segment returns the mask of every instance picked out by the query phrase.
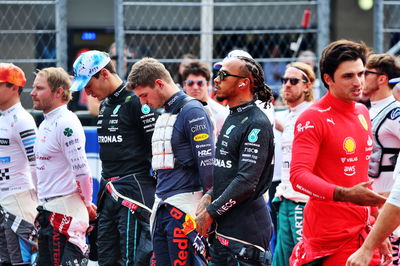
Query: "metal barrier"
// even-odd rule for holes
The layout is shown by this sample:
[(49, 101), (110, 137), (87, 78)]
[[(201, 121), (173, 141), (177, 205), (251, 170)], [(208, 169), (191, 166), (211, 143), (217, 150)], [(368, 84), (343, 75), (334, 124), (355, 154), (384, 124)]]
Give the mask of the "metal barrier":
[(387, 1), (379, 0), (374, 2), (374, 49), (376, 53), (383, 53), (385, 52), (393, 54), (399, 54), (400, 48), (400, 19), (399, 21), (400, 13), (400, 1)]
[[(280, 86), (279, 78), (286, 63), (294, 60), (300, 50), (311, 50), (318, 54), (329, 41), (329, 0), (307, 1), (270, 1), (266, 0), (250, 1), (199, 0), (195, 1), (149, 1), (115, 0), (115, 18), (117, 51), (119, 62), (123, 60), (123, 46), (127, 47), (135, 52), (135, 58), (141, 58), (145, 56), (153, 57), (163, 62), (173, 75), (174, 80), (179, 81), (178, 68), (184, 54), (192, 54), (210, 65), (224, 58), (231, 49), (245, 49), (258, 61), (263, 63), (266, 70), (266, 79), (268, 84)], [(129, 63), (133, 63), (139, 59), (129, 59)], [(117, 71), (122, 74), (122, 65)]]
[[(173, 1), (163, 0), (114, 0), (115, 9), (114, 16), (118, 59), (122, 63), (124, 55), (123, 50), (124, 45), (135, 52), (135, 58), (127, 59), (130, 64), (145, 56), (155, 57), (165, 64), (172, 74), (175, 80), (179, 81), (178, 68), (182, 55), (189, 53), (211, 65), (220, 60), (232, 49), (245, 49), (258, 61), (264, 64), (267, 84), (280, 87), (279, 78), (286, 63), (294, 60), (300, 50), (311, 50), (318, 55), (329, 41), (330, 9), (330, 0), (252, 0), (248, 1), (238, 0), (177, 0)], [(60, 66), (67, 69), (67, 37), (66, 0), (2, 0), (0, 4), (0, 61), (17, 63), (25, 72), (28, 80), (26, 87), (31, 87), (35, 70), (48, 66)], [(123, 76), (123, 67), (121, 63), (118, 67), (118, 73)], [(24, 96), (30, 100), (29, 94)]]
[[(41, 1), (37, 0), (31, 1), (16, 0), (14, 1), (0, 1), (0, 62), (11, 62), (16, 64), (24, 70), (27, 80), (27, 88), (31, 87), (34, 79), (34, 73), (36, 69), (40, 69), (49, 66), (59, 66), (66, 69), (67, 65), (67, 43), (66, 38), (67, 34), (66, 27), (66, 0), (55, 0)], [(28, 95), (22, 95), (30, 98)]]

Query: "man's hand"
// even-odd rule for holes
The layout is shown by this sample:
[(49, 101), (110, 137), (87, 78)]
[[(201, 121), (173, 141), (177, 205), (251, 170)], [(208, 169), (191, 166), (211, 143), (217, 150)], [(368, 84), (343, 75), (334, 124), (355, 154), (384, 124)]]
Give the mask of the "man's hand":
[(368, 188), (373, 182), (372, 180), (367, 182), (363, 182), (356, 185), (352, 187), (346, 188), (348, 187), (343, 187), (337, 186), (334, 192), (334, 200), (337, 201), (350, 202), (358, 205), (365, 206), (379, 206), (385, 204), (386, 198), (374, 192)]
[(195, 213), (196, 217), (197, 216), (211, 203), (212, 199), (211, 195), (207, 194), (204, 194), (198, 205), (197, 209)]
[(393, 254), (392, 246), (390, 241), (389, 238), (386, 238), (386, 239), (381, 245), (379, 248), (379, 252), (381, 257), (381, 264), (379, 265), (385, 266), (383, 265), (388, 265), (392, 263), (393, 259), (392, 252)]
[(97, 208), (95, 204), (94, 206), (93, 202), (90, 206), (86, 206), (87, 208), (87, 209), (89, 216), (89, 221), (93, 221), (96, 220), (97, 216), (97, 212), (96, 214)]
[(196, 229), (199, 234), (203, 236), (207, 236), (207, 231), (210, 227), (213, 221), (213, 219), (209, 214), (208, 212), (204, 207), (203, 211), (201, 211), (199, 215), (197, 215), (195, 219), (196, 225)]
[[(374, 253), (374, 250), (363, 246), (360, 248), (354, 253), (349, 257), (346, 263), (346, 266), (362, 266), (369, 265), (371, 260)], [(392, 261), (392, 251), (389, 239), (387, 239), (380, 245), (379, 250), (381, 258), (381, 264), (378, 264), (383, 266), (385, 265), (389, 265)]]
[(374, 250), (368, 250), (361, 247), (360, 249), (359, 249), (349, 257), (346, 263), (346, 266), (362, 266), (369, 265), (373, 255)]

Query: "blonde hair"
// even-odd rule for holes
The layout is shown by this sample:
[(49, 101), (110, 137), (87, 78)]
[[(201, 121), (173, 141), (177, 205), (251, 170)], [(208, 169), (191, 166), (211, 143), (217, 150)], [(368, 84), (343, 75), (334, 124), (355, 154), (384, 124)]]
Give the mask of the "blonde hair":
[(62, 88), (64, 93), (62, 100), (66, 102), (69, 102), (72, 98), (70, 90), (71, 84), (72, 84), (71, 79), (69, 75), (63, 68), (57, 67), (49, 67), (44, 69), (36, 71), (36, 75), (40, 75), (46, 78), (48, 84), (52, 92), (55, 92), (57, 88)]
[(170, 74), (163, 64), (157, 60), (153, 58), (143, 58), (137, 62), (133, 65), (127, 79), (127, 87), (130, 89), (134, 89), (139, 86), (154, 88), (156, 79), (161, 79), (168, 83), (174, 83)]
[(310, 82), (309, 90), (308, 90), (304, 92), (305, 96), (305, 101), (310, 102), (314, 101), (314, 97), (313, 92), (314, 88), (314, 84), (316, 77), (316, 76), (311, 66), (305, 63), (301, 62), (294, 62), (287, 65), (287, 68), (292, 67), (297, 69), (301, 71), (304, 77), (304, 75), (306, 75), (305, 77), (308, 81), (309, 84)]

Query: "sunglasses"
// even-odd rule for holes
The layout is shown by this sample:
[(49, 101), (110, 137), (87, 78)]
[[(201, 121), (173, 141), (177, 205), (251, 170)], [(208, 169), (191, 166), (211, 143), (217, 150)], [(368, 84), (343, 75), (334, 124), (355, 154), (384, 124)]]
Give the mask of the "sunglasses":
[(185, 84), (190, 87), (194, 86), (194, 84), (197, 84), (198, 87), (201, 87), (206, 84), (206, 81), (202, 80), (196, 81), (191, 80), (187, 80), (186, 79)]
[(379, 72), (377, 72), (369, 70), (366, 69), (365, 72), (365, 74), (372, 74), (381, 75), (385, 75), (385, 73)]
[(306, 80), (295, 78), (283, 78), (282, 76), (281, 80), (282, 84), (286, 84), (288, 80), (289, 82), (290, 80), (290, 84), (294, 86), (295, 85), (297, 85), (299, 81), (301, 81), (305, 83), (307, 82)]
[(235, 75), (227, 73), (224, 71), (218, 71), (217, 74), (218, 78), (219, 76), (220, 81), (226, 80), (225, 79), (225, 78), (230, 76), (234, 77), (243, 78), (248, 78), (244, 76)]

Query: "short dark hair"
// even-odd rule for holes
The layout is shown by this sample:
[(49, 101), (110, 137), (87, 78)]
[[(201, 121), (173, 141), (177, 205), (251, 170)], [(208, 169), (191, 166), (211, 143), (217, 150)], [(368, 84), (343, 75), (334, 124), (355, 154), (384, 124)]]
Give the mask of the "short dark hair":
[(211, 75), (210, 69), (207, 66), (207, 65), (202, 62), (198, 60), (197, 60), (190, 62), (185, 68), (182, 75), (183, 80), (186, 80), (187, 78), (190, 74), (203, 76), (207, 81), (208, 82), (210, 81)]
[(353, 61), (361, 59), (364, 65), (365, 65), (367, 57), (370, 51), (368, 47), (362, 42), (359, 43), (347, 40), (340, 40), (331, 43), (327, 46), (326, 46), (322, 52), (320, 62), (320, 72), (321, 78), (326, 88), (329, 89), (328, 85), (325, 81), (324, 74), (328, 74), (334, 81), (334, 74), (340, 64), (345, 61)]
[[(14, 86), (14, 84), (7, 82), (5, 82), (6, 87), (10, 88)], [(18, 91), (19, 95), (21, 95), (23, 88), (24, 87), (18, 86)]]
[[(395, 78), (400, 77), (400, 62), (394, 55), (386, 54), (371, 54), (368, 58), (366, 66), (366, 68), (375, 69), (379, 72), (383, 73), (388, 76), (388, 80)], [(391, 89), (397, 84), (395, 83), (390, 83), (388, 84)]]
[[(113, 62), (111, 61), (103, 68), (102, 69), (106, 69), (112, 74), (116, 74), (116, 68)], [(98, 79), (100, 75), (101, 69), (98, 72), (91, 76), (94, 77), (97, 79)]]

